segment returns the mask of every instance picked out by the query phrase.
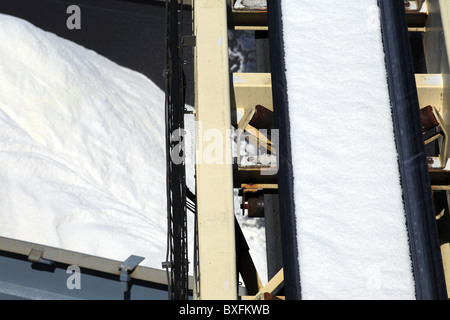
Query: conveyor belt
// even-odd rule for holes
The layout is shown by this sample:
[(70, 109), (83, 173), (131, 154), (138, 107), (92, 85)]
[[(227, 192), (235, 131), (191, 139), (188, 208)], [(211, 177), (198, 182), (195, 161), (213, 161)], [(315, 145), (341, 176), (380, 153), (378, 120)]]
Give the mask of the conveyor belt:
[[(379, 0), (378, 2), (381, 12), (382, 33), (386, 57), (386, 65), (388, 73), (389, 92), (393, 111), (394, 124), (403, 195), (417, 299), (447, 299), (438, 238), (433, 210), (422, 135), (412, 62), (410, 55), (404, 5), (403, 1)], [(299, 271), (302, 267), (302, 261), (298, 261), (298, 248), (294, 197), (293, 170), (288, 96), (286, 90), (287, 86), (283, 32), (282, 1), (269, 1), (268, 5), (273, 95), (276, 126), (280, 130), (279, 161), (279, 170), (278, 174), (282, 225), (285, 289), (286, 299), (302, 299), (302, 282)]]
[(421, 128), (419, 106), (415, 84), (413, 65), (409, 45), (405, 12), (403, 1), (379, 0), (381, 16), (383, 39), (385, 50), (389, 88), (393, 113), (394, 127), (397, 146), (403, 193), (415, 282), (417, 299), (447, 299), (446, 287), (439, 246), (439, 242), (430, 190), (430, 184)]
[(273, 104), (276, 107), (274, 111), (275, 127), (279, 129), (279, 135), (278, 160), (279, 168), (278, 173), (282, 235), (285, 287), (285, 291), (286, 299), (301, 299), (301, 292), (298, 259), (298, 249), (296, 244), (297, 234), (295, 226), (295, 212), (293, 192), (293, 173), (291, 151), (290, 124), (288, 109), (288, 99), (286, 89), (287, 85), (285, 73), (283, 30), (281, 15), (281, 1), (268, 1), (268, 16), (272, 78)]

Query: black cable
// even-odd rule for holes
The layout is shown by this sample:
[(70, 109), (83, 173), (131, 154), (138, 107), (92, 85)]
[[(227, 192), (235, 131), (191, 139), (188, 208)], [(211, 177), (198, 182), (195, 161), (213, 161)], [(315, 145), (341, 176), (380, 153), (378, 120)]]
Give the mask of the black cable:
[(183, 72), (182, 25), (183, 3), (179, 5), (176, 0), (166, 0), (167, 29), (166, 40), (167, 58), (165, 71), (166, 79), (166, 156), (167, 210), (168, 224), (167, 237), (166, 267), (168, 278), (169, 299), (182, 300), (188, 299), (189, 288), (188, 283), (187, 225), (186, 210), (193, 207), (186, 200), (186, 174), (184, 158), (181, 163), (175, 163), (172, 158), (174, 152), (178, 150), (184, 156), (184, 142), (182, 138), (178, 141), (174, 141), (173, 133), (179, 130), (181, 136), (184, 130), (184, 105), (185, 83)]

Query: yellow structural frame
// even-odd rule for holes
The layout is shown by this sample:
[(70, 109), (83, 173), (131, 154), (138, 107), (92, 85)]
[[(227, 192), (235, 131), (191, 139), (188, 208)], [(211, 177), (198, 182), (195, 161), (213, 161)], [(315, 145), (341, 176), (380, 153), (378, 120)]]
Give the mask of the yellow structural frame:
[[(224, 299), (229, 300), (237, 300), (237, 281), (234, 212), (232, 159), (230, 138), (231, 118), (230, 85), (228, 58), (227, 14), (227, 2), (223, 0), (194, 0), (193, 8), (194, 12), (194, 34), (196, 38), (196, 46), (194, 51), (195, 77), (195, 105), (196, 127), (196, 166), (198, 233), (198, 257), (199, 261), (197, 299), (208, 300)], [(219, 157), (215, 156), (213, 162), (206, 159), (212, 149), (219, 153)]]
[(247, 110), (259, 104), (273, 111), (272, 89), (271, 80), (271, 73), (232, 73), (232, 79), (233, 85), (231, 95), (231, 105), (232, 109), (237, 111), (238, 115), (237, 116), (236, 122), (239, 122), (240, 118), (244, 115)]

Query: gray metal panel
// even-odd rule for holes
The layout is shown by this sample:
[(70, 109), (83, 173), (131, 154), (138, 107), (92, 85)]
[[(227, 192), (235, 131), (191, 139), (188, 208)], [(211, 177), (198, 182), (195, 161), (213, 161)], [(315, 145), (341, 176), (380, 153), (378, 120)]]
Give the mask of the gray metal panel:
[[(138, 266), (130, 270), (130, 283), (132, 288), (125, 294), (123, 284), (120, 279), (122, 261), (117, 261), (52, 247), (8, 238), (0, 237), (0, 299), (48, 299), (52, 300), (63, 299), (87, 299), (104, 300), (128, 299), (139, 300), (168, 300), (167, 283), (167, 275), (165, 271), (143, 266)], [(80, 289), (68, 289), (67, 282), (73, 273), (66, 269), (73, 265), (80, 268)], [(188, 284), (192, 290), (193, 280), (191, 276)], [(41, 252), (40, 259), (35, 258), (36, 252)], [(35, 262), (44, 261), (45, 263)]]
[(157, 300), (168, 299), (167, 289), (163, 285), (147, 281), (131, 280), (132, 285), (128, 296), (124, 293), (123, 288), (118, 276), (109, 274), (102, 272), (81, 268), (80, 279), (80, 289), (68, 289), (67, 282), (72, 273), (67, 273), (67, 269), (68, 265), (57, 263), (51, 266), (30, 262), (22, 256), (2, 251), (0, 253), (0, 299), (22, 299), (45, 300), (66, 300), (77, 299), (100, 300), (120, 300), (124, 299), (143, 300)]

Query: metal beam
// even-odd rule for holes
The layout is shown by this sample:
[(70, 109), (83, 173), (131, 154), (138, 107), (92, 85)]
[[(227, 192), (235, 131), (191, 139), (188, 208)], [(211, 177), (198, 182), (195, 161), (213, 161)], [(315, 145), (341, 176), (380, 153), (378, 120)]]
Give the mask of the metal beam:
[(254, 296), (246, 296), (242, 298), (245, 300), (262, 300), (264, 296), (264, 293), (269, 293), (272, 295), (276, 295), (284, 285), (284, 270), (280, 269), (263, 288), (261, 288), (259, 292)]
[(198, 248), (199, 266), (197, 270), (200, 280), (198, 291), (198, 299), (237, 299), (237, 283), (233, 188), (232, 154), (229, 139), (231, 124), (230, 87), (228, 56), (227, 17), (227, 5), (225, 0), (194, 0), (194, 32), (196, 37), (195, 58), (195, 87), (196, 143), (197, 147), (196, 162), (197, 205), (198, 215)]
[[(120, 278), (123, 262), (76, 252), (29, 242), (0, 237), (0, 299), (16, 299), (20, 298), (31, 299), (121, 299), (127, 298), (132, 299), (167, 299), (167, 276), (165, 271), (143, 266), (138, 266), (129, 271), (130, 290), (124, 294)], [(68, 266), (76, 266), (80, 268), (81, 272), (80, 276), (81, 290), (70, 289), (65, 285), (70, 275), (66, 270)], [(193, 280), (190, 276), (189, 286), (192, 291)]]
[(240, 118), (244, 115), (247, 110), (257, 105), (261, 105), (273, 111), (271, 77), (271, 73), (233, 73), (232, 78), (232, 83), (233, 85), (231, 95), (231, 104), (232, 110), (236, 110), (236, 122), (239, 122)]
[[(38, 250), (42, 252), (42, 258), (49, 261), (69, 265), (76, 265), (81, 268), (97, 271), (119, 276), (120, 274), (120, 266), (122, 262), (114, 260), (85, 254), (67, 250), (34, 243), (4, 237), (0, 237), (0, 251), (10, 252), (10, 253), (28, 257), (33, 250)], [(167, 286), (167, 277), (165, 271), (147, 267), (137, 266), (131, 275), (131, 278), (138, 280), (149, 281)], [(190, 286), (192, 289), (192, 277), (190, 280)]]

